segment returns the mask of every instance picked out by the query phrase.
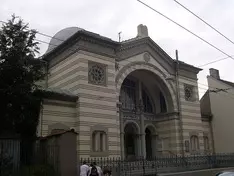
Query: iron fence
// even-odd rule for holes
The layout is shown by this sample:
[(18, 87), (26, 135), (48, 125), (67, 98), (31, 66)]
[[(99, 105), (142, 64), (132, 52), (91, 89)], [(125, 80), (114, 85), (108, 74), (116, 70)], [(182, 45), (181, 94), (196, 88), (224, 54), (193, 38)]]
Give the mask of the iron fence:
[(36, 175), (45, 176), (50, 176), (59, 175), (59, 160), (58, 156), (59, 148), (58, 146), (50, 145), (43, 145), (39, 143), (33, 143), (30, 145), (27, 143), (24, 145), (20, 139), (3, 138), (5, 139), (0, 138), (0, 176), (32, 176)]
[(232, 153), (230, 154), (217, 154), (213, 155), (209, 154), (205, 155), (195, 155), (183, 156), (185, 157), (175, 155), (173, 156), (162, 156), (149, 159), (145, 159), (141, 158), (133, 160), (122, 160), (119, 158), (81, 158), (80, 163), (83, 163), (84, 160), (88, 163), (97, 162), (95, 163), (103, 169), (101, 170), (112, 170), (112, 175), (121, 176), (126, 176), (149, 175), (156, 175), (159, 173), (164, 173), (171, 172), (169, 173), (177, 172), (190, 171), (207, 169), (227, 167), (234, 167), (234, 154)]

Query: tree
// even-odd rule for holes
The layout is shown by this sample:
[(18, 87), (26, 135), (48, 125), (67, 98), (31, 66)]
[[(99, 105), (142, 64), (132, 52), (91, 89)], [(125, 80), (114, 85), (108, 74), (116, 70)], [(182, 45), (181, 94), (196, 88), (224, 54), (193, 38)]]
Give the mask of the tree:
[(6, 133), (19, 134), (25, 138), (33, 138), (36, 136), (36, 132), (40, 110), (41, 94), (40, 90), (36, 83), (38, 81), (43, 79), (45, 75), (43, 69), (44, 65), (40, 59), (36, 58), (36, 55), (39, 51), (38, 42), (35, 41), (37, 31), (29, 29), (28, 24), (25, 24), (22, 19), (13, 15), (11, 20), (4, 24), (0, 30), (0, 110), (0, 134)]

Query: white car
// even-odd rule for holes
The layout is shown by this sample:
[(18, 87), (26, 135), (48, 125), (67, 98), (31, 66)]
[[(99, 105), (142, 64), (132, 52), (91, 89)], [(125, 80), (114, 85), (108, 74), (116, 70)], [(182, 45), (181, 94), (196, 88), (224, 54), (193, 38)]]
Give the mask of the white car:
[(223, 171), (225, 172), (221, 172), (217, 174), (215, 175), (217, 176), (234, 176), (234, 171)]

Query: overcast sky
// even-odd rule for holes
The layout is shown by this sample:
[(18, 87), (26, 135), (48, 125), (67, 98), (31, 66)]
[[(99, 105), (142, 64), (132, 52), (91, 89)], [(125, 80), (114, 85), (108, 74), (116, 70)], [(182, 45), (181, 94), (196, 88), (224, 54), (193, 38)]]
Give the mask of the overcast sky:
[[(225, 55), (217, 51), (190, 34), (144, 6), (135, 0), (40, 0), (36, 1), (32, 0), (0, 0), (0, 20), (6, 21), (14, 13), (24, 19), (24, 21), (29, 23), (30, 27), (36, 29), (42, 33), (53, 35), (60, 30), (67, 27), (74, 26), (80, 27), (93, 32), (101, 34), (114, 40), (118, 40), (118, 32), (122, 31), (122, 39), (125, 40), (136, 36), (138, 23), (147, 25), (149, 32), (149, 36), (173, 58), (175, 58), (175, 50), (179, 50), (179, 59), (192, 65), (199, 66), (211, 61), (226, 57)], [(234, 45), (229, 42), (186, 11), (172, 0), (141, 0), (153, 7), (218, 47), (230, 55), (234, 55)], [(234, 20), (232, 20), (234, 15), (234, 0), (177, 0), (181, 3), (207, 21), (231, 39), (234, 40)], [(227, 59), (223, 61), (203, 67), (204, 70), (200, 72), (198, 82), (207, 85), (206, 76), (209, 72), (209, 68), (215, 68), (220, 70), (221, 78), (227, 80), (234, 82), (233, 67), (234, 69), (234, 60)], [(44, 53), (48, 46), (45, 44), (40, 44), (41, 54)], [(200, 90), (200, 95), (204, 94), (206, 86), (199, 84)], [(49, 42), (51, 39), (38, 35), (38, 39)]]

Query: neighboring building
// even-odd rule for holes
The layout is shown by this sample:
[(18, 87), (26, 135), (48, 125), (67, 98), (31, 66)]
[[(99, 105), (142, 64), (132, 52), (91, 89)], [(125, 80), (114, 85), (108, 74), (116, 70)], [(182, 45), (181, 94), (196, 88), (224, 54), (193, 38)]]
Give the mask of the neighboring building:
[(207, 91), (201, 100), (201, 111), (203, 119), (207, 119), (206, 126), (210, 131), (212, 135), (208, 137), (213, 137), (213, 143), (209, 143), (213, 145), (214, 152), (219, 153), (234, 153), (234, 140), (232, 136), (234, 132), (233, 128), (234, 122), (234, 83), (220, 79), (219, 72), (218, 70), (212, 68), (210, 71), (210, 76), (207, 76), (209, 91)]
[[(51, 94), (44, 101), (41, 113), (40, 124), (38, 128), (38, 134), (44, 136), (59, 130), (66, 130), (72, 128), (78, 133), (77, 144), (78, 157), (109, 157), (120, 156), (124, 157), (143, 156), (151, 157), (161, 154), (182, 154), (199, 153), (204, 152), (204, 135), (207, 130), (204, 126), (201, 116), (197, 82), (197, 75), (200, 69), (179, 61), (179, 85), (176, 84), (176, 68), (177, 62), (168, 55), (149, 37), (147, 27), (139, 24), (137, 37), (125, 41), (117, 42), (110, 39), (82, 29), (74, 27), (64, 29), (60, 31), (52, 38), (48, 50), (43, 58), (48, 64), (48, 76), (45, 83), (45, 87)], [(181, 110), (181, 121), (179, 117), (178, 106)], [(179, 95), (180, 99), (177, 99), (177, 86), (179, 91)], [(207, 138), (209, 142), (211, 138)]]

